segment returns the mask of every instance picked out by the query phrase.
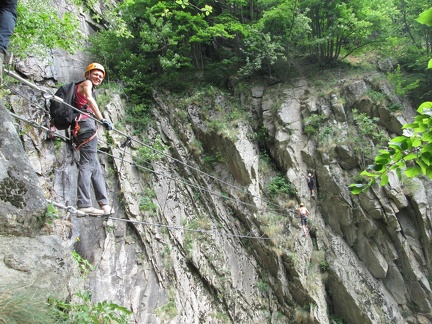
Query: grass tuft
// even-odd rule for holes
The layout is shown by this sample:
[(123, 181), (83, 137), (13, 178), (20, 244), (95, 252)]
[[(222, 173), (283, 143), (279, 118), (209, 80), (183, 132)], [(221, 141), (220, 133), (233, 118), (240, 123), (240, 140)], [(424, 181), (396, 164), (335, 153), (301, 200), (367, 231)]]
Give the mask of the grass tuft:
[(15, 324), (26, 323), (39, 324), (48, 324), (56, 322), (54, 314), (44, 294), (39, 291), (30, 285), (29, 286), (7, 285), (2, 285), (0, 288), (0, 323)]

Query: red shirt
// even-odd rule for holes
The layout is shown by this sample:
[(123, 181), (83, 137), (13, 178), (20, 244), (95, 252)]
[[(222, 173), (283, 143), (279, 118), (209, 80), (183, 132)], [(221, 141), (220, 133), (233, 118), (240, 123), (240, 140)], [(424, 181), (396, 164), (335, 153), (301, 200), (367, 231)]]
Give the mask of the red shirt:
[(75, 103), (77, 108), (81, 109), (83, 107), (87, 104), (87, 98), (79, 93), (78, 89), (80, 85), (79, 83), (76, 87), (76, 96)]
[[(87, 112), (94, 114), (94, 113), (89, 105), (88, 107), (87, 102), (87, 98), (79, 93), (78, 89), (80, 85), (79, 83), (76, 87), (76, 95), (75, 104), (77, 108), (81, 109), (85, 106), (87, 105), (87, 107), (86, 108)], [(88, 118), (89, 117), (83, 114), (81, 115), (81, 119), (86, 118)]]

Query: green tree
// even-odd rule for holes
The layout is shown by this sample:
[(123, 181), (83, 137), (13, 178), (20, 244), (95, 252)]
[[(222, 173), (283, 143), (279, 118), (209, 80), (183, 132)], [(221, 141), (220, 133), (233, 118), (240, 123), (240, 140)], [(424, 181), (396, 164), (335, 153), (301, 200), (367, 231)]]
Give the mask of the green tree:
[[(98, 46), (91, 50), (96, 57), (106, 58), (111, 64), (110, 69), (113, 74), (122, 77), (125, 82), (127, 92), (132, 95), (149, 93), (151, 83), (169, 80), (166, 84), (174, 88), (175, 80), (180, 79), (184, 85), (186, 70), (202, 70), (209, 58), (205, 53), (212, 53), (207, 49), (217, 44), (219, 38), (228, 39), (233, 38), (239, 26), (230, 16), (224, 13), (215, 17), (211, 12), (209, 5), (204, 1), (198, 1), (193, 5), (187, 1), (171, 1), (138, 0), (124, 2), (116, 9), (121, 13), (131, 37), (127, 38), (114, 35), (114, 31), (108, 30), (97, 33), (93, 38)], [(181, 71), (183, 76), (176, 75), (176, 71)], [(123, 48), (119, 53), (118, 48)]]
[(427, 56), (431, 53), (432, 45), (432, 29), (428, 28), (427, 24), (419, 24), (413, 23), (414, 21), (419, 15), (430, 7), (430, 1), (426, 0), (411, 1), (403, 0), (399, 0), (397, 4), (401, 14), (399, 18), (401, 22), (400, 26), (402, 27), (400, 31), (401, 35), (406, 35), (405, 39), (409, 40), (409, 42), (417, 48), (420, 49), (425, 48)]
[[(412, 123), (403, 125), (404, 133), (402, 136), (397, 136), (390, 141), (387, 149), (381, 150), (375, 158), (374, 163), (360, 174), (368, 179), (368, 184), (356, 183), (350, 185), (350, 189), (353, 194), (358, 194), (366, 190), (375, 183), (379, 182), (382, 187), (388, 184), (388, 173), (393, 170), (401, 179), (402, 173), (411, 178), (422, 174), (432, 179), (432, 102), (424, 102), (417, 110), (418, 114)], [(432, 8), (424, 12), (418, 17), (417, 21), (428, 26), (432, 26)], [(432, 60), (429, 60), (428, 69), (432, 69)]]
[(270, 77), (272, 76), (272, 67), (278, 59), (284, 59), (286, 58), (284, 49), (277, 37), (272, 37), (272, 35), (268, 33), (263, 33), (259, 30), (255, 29), (252, 27), (244, 40), (245, 48), (244, 52), (246, 56), (246, 64), (239, 70), (240, 74), (247, 76), (252, 74), (254, 72), (263, 69), (267, 72)]
[(41, 0), (19, 0), (17, 8), (17, 23), (13, 34), (11, 40), (9, 51), (14, 52), (15, 56), (24, 57), (29, 53), (41, 55), (46, 55), (49, 50), (57, 48), (64, 49), (72, 53), (76, 51), (80, 47), (82, 38), (78, 30), (79, 21), (77, 17), (71, 13), (67, 12), (60, 14), (57, 7), (53, 6), (48, 2)]
[(392, 0), (384, 0), (380, 1), (376, 0), (367, 1), (349, 0), (322, 1), (318, 0), (306, 0), (301, 2), (301, 8), (304, 13), (311, 20), (311, 32), (302, 44), (302, 45), (308, 49), (309, 55), (324, 63), (330, 63), (336, 61), (342, 53), (345, 57), (350, 54), (369, 45), (384, 41), (388, 35), (388, 29), (390, 25), (391, 27), (393, 15), (397, 12)]

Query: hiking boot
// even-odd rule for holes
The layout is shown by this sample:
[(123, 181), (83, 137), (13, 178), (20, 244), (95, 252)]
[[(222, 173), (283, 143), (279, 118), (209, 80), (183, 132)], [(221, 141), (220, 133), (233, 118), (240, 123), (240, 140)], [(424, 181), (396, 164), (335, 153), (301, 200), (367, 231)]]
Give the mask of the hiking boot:
[(78, 208), (78, 211), (80, 211), (86, 214), (98, 216), (99, 215), (104, 215), (104, 211), (103, 210), (92, 207), (85, 207), (83, 208)]
[(108, 205), (104, 205), (103, 204), (102, 209), (104, 213), (104, 215), (108, 215), (113, 214), (115, 213), (114, 208)]

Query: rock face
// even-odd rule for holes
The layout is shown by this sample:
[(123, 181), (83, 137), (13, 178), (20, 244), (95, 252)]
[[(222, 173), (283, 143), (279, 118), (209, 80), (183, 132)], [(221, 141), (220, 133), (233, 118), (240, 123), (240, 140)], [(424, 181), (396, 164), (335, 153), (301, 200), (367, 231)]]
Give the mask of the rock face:
[[(423, 179), (399, 179), (392, 175), (386, 188), (375, 187), (365, 194), (353, 197), (346, 187), (367, 159), (354, 140), (353, 109), (380, 119), (380, 130), (399, 135), (404, 119), (402, 115), (391, 114), (368, 97), (373, 77), (366, 75), (339, 83), (322, 95), (303, 78), (284, 84), (254, 86), (239, 93), (245, 115), (234, 122), (232, 118), (238, 114), (231, 95), (222, 92), (182, 100), (162, 91), (154, 92), (153, 123), (142, 137), (132, 136), (127, 143), (124, 134), (133, 134), (133, 129), (125, 123), (125, 106), (118, 94), (107, 93), (112, 100), (103, 108), (104, 117), (114, 122), (116, 129), (107, 134), (100, 128), (100, 157), (116, 214), (107, 220), (89, 217), (80, 218), (66, 209), (59, 208), (52, 223), (45, 217), (49, 199), (65, 206), (75, 206), (77, 169), (75, 163), (78, 154), (65, 142), (46, 140), (46, 131), (10, 116), (6, 109), (1, 108), (0, 171), (1, 194), (0, 283), (15, 281), (24, 285), (31, 282), (53, 297), (67, 299), (80, 290), (89, 290), (94, 302), (106, 300), (126, 306), (133, 312), (131, 323), (330, 323), (336, 319), (351, 323), (427, 323), (432, 321), (431, 264), (431, 181)], [(15, 84), (15, 89), (35, 101), (31, 103), (12, 95), (5, 98), (15, 114), (42, 125), (47, 125), (40, 92)], [(303, 238), (295, 209), (299, 202), (304, 202), (310, 211), (311, 238)], [(271, 201), (267, 187), (280, 174), (293, 186), (290, 194), (277, 193)], [(36, 71), (47, 71), (43, 62), (33, 62), (31, 71), (21, 62), (16, 67), (22, 74), (39, 81), (47, 77), (44, 73), (35, 76)], [(72, 250), (95, 267), (83, 278), (71, 255)], [(324, 116), (314, 135), (305, 135), (305, 122), (315, 115)], [(317, 178), (316, 197), (311, 197), (303, 174), (315, 170)], [(254, 135), (262, 126), (266, 131), (265, 144), (259, 143)], [(147, 160), (142, 150), (149, 147), (158, 149)], [(380, 84), (381, 92), (394, 99), (391, 89)], [(265, 164), (260, 154), (264, 149), (272, 163)], [(61, 74), (72, 75), (77, 72), (51, 71), (50, 77)], [(375, 145), (365, 139), (362, 146)]]
[(34, 236), (42, 226), (43, 219), (47, 204), (42, 190), (38, 184), (38, 179), (28, 160), (25, 156), (26, 155), (13, 123), (13, 119), (2, 104), (0, 107), (0, 118), (2, 124), (0, 128), (0, 148), (1, 152), (0, 161), (0, 235), (30, 236)]

